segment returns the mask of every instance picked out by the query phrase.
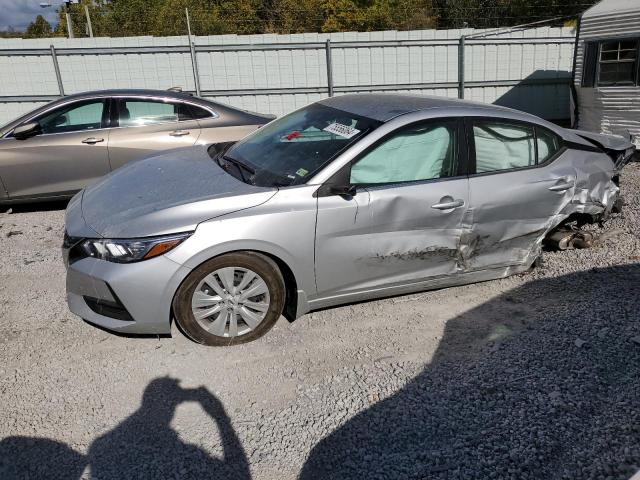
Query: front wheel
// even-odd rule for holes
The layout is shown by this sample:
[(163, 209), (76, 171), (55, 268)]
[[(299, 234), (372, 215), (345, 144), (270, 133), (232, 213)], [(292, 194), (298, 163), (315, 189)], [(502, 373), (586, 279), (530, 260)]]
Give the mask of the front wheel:
[(224, 346), (244, 343), (257, 339), (269, 331), (277, 321), (283, 311), (285, 295), (285, 287), (282, 275), (274, 261), (263, 255), (251, 252), (238, 252), (219, 256), (204, 263), (198, 267), (186, 278), (174, 297), (173, 306), (176, 321), (184, 333), (195, 342), (213, 346)]

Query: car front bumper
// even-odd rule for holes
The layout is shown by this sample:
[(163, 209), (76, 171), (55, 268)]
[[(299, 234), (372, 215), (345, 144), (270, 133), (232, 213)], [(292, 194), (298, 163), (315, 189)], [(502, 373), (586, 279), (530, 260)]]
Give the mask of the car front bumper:
[(67, 267), (66, 285), (68, 306), (72, 312), (90, 323), (112, 331), (128, 334), (170, 334), (171, 305), (175, 291), (191, 270), (163, 256), (157, 258), (130, 264), (120, 264), (92, 258), (84, 258), (73, 263)]

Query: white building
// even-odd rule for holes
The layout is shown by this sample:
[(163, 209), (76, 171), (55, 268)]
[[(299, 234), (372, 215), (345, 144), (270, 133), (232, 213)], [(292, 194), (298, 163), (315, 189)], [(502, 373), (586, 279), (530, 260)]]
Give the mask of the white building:
[(633, 135), (635, 143), (640, 147), (640, 0), (603, 0), (583, 13), (579, 30), (574, 81), (577, 94), (577, 127), (584, 130), (626, 136)]

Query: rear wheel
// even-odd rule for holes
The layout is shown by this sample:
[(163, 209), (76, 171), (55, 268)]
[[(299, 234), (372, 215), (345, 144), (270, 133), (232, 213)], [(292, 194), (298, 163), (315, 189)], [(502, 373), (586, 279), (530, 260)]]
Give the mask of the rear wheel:
[(186, 279), (177, 291), (173, 304), (176, 321), (186, 335), (196, 342), (207, 345), (216, 346), (234, 345), (255, 340), (269, 331), (280, 317), (284, 306), (285, 288), (283, 277), (275, 262), (263, 255), (251, 252), (238, 252), (223, 255), (207, 261), (194, 270)]

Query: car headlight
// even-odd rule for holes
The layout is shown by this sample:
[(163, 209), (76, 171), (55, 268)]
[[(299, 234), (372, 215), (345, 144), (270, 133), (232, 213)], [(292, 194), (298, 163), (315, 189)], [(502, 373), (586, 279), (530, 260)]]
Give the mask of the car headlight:
[(151, 237), (135, 239), (88, 239), (82, 242), (80, 246), (84, 252), (86, 256), (118, 263), (130, 263), (145, 260), (159, 256), (169, 251), (177, 246), (192, 234), (192, 232), (156, 237)]

